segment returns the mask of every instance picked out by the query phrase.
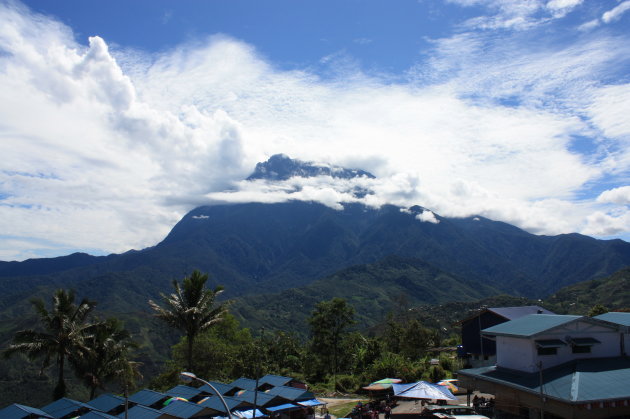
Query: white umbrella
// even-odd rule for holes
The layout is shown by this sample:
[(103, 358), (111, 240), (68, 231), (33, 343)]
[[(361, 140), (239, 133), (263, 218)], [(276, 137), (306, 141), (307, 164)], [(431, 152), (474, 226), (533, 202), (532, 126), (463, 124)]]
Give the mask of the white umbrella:
[(392, 387), (394, 391), (394, 395), (398, 397), (419, 399), (444, 400), (458, 400), (446, 387), (429, 383), (424, 381), (420, 381), (416, 383), (406, 384), (393, 384)]

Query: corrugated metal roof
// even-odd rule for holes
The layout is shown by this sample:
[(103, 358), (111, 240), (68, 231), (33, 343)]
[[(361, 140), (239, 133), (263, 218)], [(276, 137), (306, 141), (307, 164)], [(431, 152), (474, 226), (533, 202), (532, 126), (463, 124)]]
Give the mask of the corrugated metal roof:
[[(173, 417), (161, 411), (145, 406), (141, 405), (137, 405), (132, 408), (128, 410), (128, 419), (149, 419), (168, 418)], [(124, 412), (117, 416), (118, 418), (123, 419), (126, 417)]]
[(491, 311), (509, 320), (513, 320), (530, 314), (555, 314), (550, 311), (539, 306), (533, 305), (535, 306), (506, 307), (502, 307), (488, 308), (488, 311)]
[(169, 414), (178, 418), (187, 419), (192, 417), (207, 409), (206, 407), (189, 402), (177, 400), (172, 400), (168, 405), (161, 409), (161, 411)]
[(259, 380), (260, 385), (261, 384), (269, 384), (275, 386), (283, 386), (295, 380), (293, 379), (294, 378), (275, 375), (267, 374)]
[[(219, 397), (217, 396), (212, 396), (198, 405), (212, 409), (218, 412), (227, 413)], [(244, 407), (250, 405), (246, 401), (230, 397), (223, 397), (230, 411), (239, 408)]]
[[(231, 385), (213, 381), (206, 381), (216, 388), (216, 389), (221, 395), (228, 393), (228, 392), (237, 388)], [(211, 394), (215, 394), (214, 390), (207, 385), (205, 383), (203, 386), (199, 387), (199, 389), (206, 393)]]
[(256, 380), (251, 379), (243, 377), (242, 377), (230, 383), (232, 385), (231, 386), (246, 390), (248, 390), (252, 391), (256, 389)]
[(21, 419), (33, 415), (38, 417), (47, 418), (52, 418), (51, 415), (39, 409), (34, 408), (18, 404), (13, 404), (0, 410), (0, 419)]
[(312, 392), (302, 389), (292, 387), (284, 386), (277, 386), (267, 391), (268, 395), (269, 394), (277, 395), (287, 400), (294, 401), (313, 399), (315, 396)]
[(117, 419), (117, 417), (109, 414), (98, 411), (91, 411), (79, 417), (82, 419)]
[(170, 396), (151, 390), (147, 389), (143, 389), (129, 397), (129, 401), (145, 406), (149, 406), (166, 399)]
[(630, 313), (626, 312), (608, 312), (610, 313), (605, 313), (594, 317), (595, 319), (602, 320), (624, 326), (630, 327)]
[(110, 394), (103, 394), (88, 402), (86, 404), (97, 410), (104, 412), (108, 412), (111, 410), (124, 404), (125, 401), (123, 397), (118, 396)]
[(41, 408), (45, 412), (49, 414), (55, 418), (61, 418), (72, 413), (81, 411), (86, 412), (93, 409), (89, 405), (70, 399), (66, 398), (62, 398)]
[(549, 330), (555, 328), (582, 318), (589, 319), (582, 316), (570, 315), (531, 314), (482, 330), (482, 334), (489, 335), (527, 337), (531, 337)]
[(164, 393), (169, 396), (180, 397), (190, 399), (204, 392), (200, 389), (184, 385), (178, 385), (172, 388)]
[[(621, 384), (630, 382), (630, 359), (618, 357), (616, 358), (582, 359), (551, 368), (543, 370), (543, 392), (548, 397), (558, 399), (568, 403), (580, 403), (613, 400), (630, 399), (630, 386)], [(540, 378), (539, 373), (527, 373), (493, 367), (460, 370), (458, 374), (505, 385), (531, 393), (540, 394), (539, 382)]]
[(247, 390), (242, 393), (235, 395), (234, 398), (244, 401), (253, 405), (255, 401), (257, 406), (262, 406), (262, 407), (276, 403), (279, 404), (283, 401), (281, 397), (276, 395), (269, 392), (261, 392), (247, 391)]

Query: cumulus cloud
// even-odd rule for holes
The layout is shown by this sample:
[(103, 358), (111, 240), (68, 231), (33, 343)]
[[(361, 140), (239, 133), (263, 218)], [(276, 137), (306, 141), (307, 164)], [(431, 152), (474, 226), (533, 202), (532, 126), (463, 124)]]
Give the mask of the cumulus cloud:
[[(375, 208), (387, 202), (405, 207), (418, 204), (431, 209), (423, 212), (421, 221), (438, 222), (436, 215), (461, 217), (476, 214), (509, 222), (536, 233), (554, 234), (579, 230), (593, 234), (627, 231), (627, 216), (611, 206), (620, 202), (602, 194), (596, 203), (581, 199), (581, 190), (602, 177), (623, 174), (630, 165), (627, 118), (628, 86), (601, 83), (612, 63), (623, 62), (630, 49), (625, 39), (601, 36), (562, 47), (521, 45), (516, 38), (501, 39), (464, 31), (452, 37), (434, 40), (423, 61), (409, 71), (407, 80), (397, 82), (365, 73), (344, 62), (331, 78), (304, 70), (280, 71), (251, 45), (225, 36), (213, 36), (155, 54), (110, 47), (105, 39), (92, 35), (83, 46), (65, 25), (16, 5), (0, 5), (0, 154), (0, 227), (7, 238), (0, 247), (0, 259), (31, 257), (35, 248), (62, 254), (69, 249), (94, 249), (103, 253), (151, 246), (164, 237), (178, 219), (195, 206), (223, 202), (281, 202), (290, 199), (314, 200), (339, 209), (346, 203), (360, 202)], [(243, 181), (257, 163), (279, 152), (294, 158), (371, 171), (378, 179), (293, 178), (283, 182)], [(483, 4), (500, 14), (501, 19), (538, 19), (558, 16), (580, 6), (580, 1), (514, 2), (460, 0), (459, 5)], [(592, 138), (590, 153), (581, 153), (574, 148), (575, 136)]]
[(602, 192), (597, 198), (597, 201), (603, 203), (612, 203), (620, 205), (630, 205), (630, 186), (624, 186)]
[(415, 218), (423, 222), (428, 222), (433, 224), (437, 224), (440, 222), (436, 217), (434, 213), (428, 210), (426, 210), (418, 214), (417, 214)]

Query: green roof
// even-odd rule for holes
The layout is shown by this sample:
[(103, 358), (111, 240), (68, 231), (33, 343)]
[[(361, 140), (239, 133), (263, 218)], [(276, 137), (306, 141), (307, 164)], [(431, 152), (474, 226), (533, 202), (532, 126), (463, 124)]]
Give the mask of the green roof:
[(482, 330), (482, 333), (488, 335), (517, 336), (515, 337), (530, 337), (544, 332), (548, 330), (571, 322), (583, 318), (583, 316), (569, 315), (537, 314), (531, 314)]
[[(571, 403), (581, 403), (609, 400), (630, 399), (630, 386), (620, 384), (630, 382), (630, 359), (623, 357), (612, 358), (584, 359), (570, 362), (558, 366), (543, 370), (543, 392), (548, 397)], [(481, 368), (460, 370), (459, 374), (504, 385), (524, 391), (537, 394), (541, 393), (539, 372), (527, 373), (493, 366)]]
[(605, 313), (594, 317), (595, 319), (602, 320), (609, 322), (614, 323), (625, 326), (630, 326), (630, 312), (608, 312), (610, 313)]

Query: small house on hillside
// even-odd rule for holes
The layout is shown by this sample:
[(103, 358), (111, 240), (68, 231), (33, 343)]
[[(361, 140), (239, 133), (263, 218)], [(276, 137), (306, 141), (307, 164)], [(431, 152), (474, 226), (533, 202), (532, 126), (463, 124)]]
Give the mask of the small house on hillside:
[(630, 387), (622, 384), (630, 382), (630, 359), (628, 355), (628, 333), (630, 313), (619, 313), (615, 315), (595, 318), (567, 315), (532, 314), (482, 330), (483, 338), (495, 340), (496, 346), (496, 365), (460, 370), (458, 374), (459, 383), (470, 391), (477, 390), (495, 395), (495, 411), (524, 418), (539, 417), (542, 409), (546, 418), (591, 418), (630, 417)]
[(459, 356), (465, 358), (465, 365), (468, 367), (477, 367), (494, 365), (496, 361), (496, 345), (494, 340), (484, 338), (481, 332), (484, 329), (528, 315), (533, 314), (554, 314), (550, 311), (538, 306), (523, 306), (519, 307), (501, 307), (491, 308), (485, 307), (460, 322), (461, 326), (462, 346)]

